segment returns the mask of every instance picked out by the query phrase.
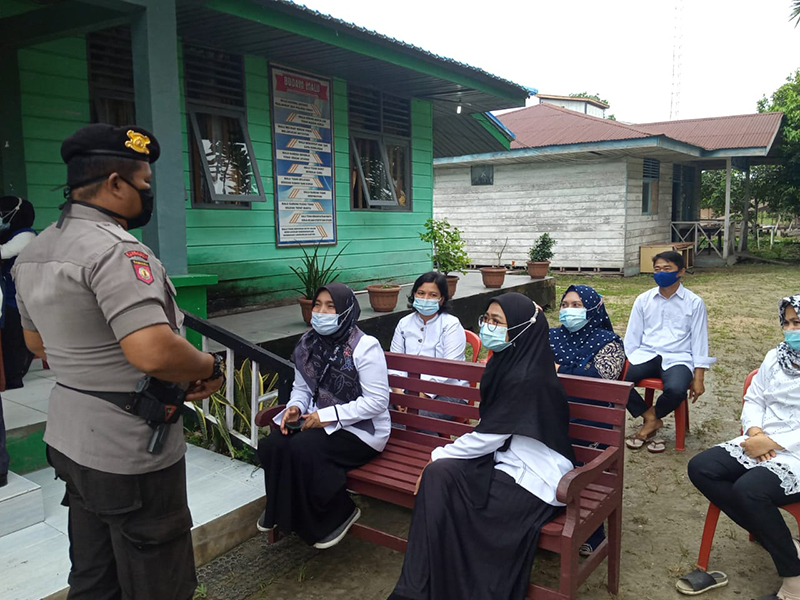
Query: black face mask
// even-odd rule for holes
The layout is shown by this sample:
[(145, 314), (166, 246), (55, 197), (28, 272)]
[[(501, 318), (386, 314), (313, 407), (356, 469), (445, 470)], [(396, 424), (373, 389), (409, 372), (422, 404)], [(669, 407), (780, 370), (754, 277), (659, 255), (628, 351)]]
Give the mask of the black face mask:
[(154, 207), (154, 192), (150, 189), (142, 189), (138, 188), (129, 180), (119, 175), (122, 180), (135, 189), (136, 189), (140, 197), (142, 208), (141, 212), (136, 217), (123, 217), (126, 221), (128, 225), (127, 230), (139, 228), (144, 226), (150, 221)]
[(112, 217), (125, 220), (127, 224), (127, 230), (143, 227), (150, 221), (154, 207), (154, 192), (150, 189), (142, 189), (138, 188), (129, 180), (119, 175), (121, 179), (136, 190), (140, 197), (142, 208), (141, 212), (135, 217), (126, 217), (108, 209), (97, 205), (85, 202), (71, 200), (71, 189), (83, 186), (108, 177), (108, 175), (104, 175), (80, 183), (67, 188), (65, 191), (66, 203), (58, 207), (63, 211), (57, 223), (57, 228), (61, 228), (70, 204), (76, 204), (92, 208)]

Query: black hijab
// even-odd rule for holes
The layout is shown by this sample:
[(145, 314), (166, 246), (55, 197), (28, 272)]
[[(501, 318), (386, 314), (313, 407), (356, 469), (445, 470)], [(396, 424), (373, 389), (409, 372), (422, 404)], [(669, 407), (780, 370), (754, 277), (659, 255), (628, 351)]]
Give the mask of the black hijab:
[(35, 211), (33, 205), (28, 201), (15, 196), (4, 196), (0, 198), (0, 216), (4, 217), (2, 221), (9, 222), (10, 228), (4, 233), (0, 234), (0, 243), (5, 243), (11, 239), (15, 234), (21, 231), (31, 231), (35, 220)]
[[(292, 353), (292, 361), (305, 382), (312, 391), (316, 404), (320, 408), (347, 403), (357, 399), (362, 393), (358, 372), (353, 360), (353, 351), (364, 334), (357, 326), (357, 321), (360, 315), (360, 307), (353, 291), (342, 283), (334, 282), (317, 289), (313, 299), (314, 304), (323, 289), (331, 295), (336, 311), (339, 315), (339, 330), (329, 335), (320, 335), (313, 329), (302, 336)], [(373, 433), (375, 429), (370, 419), (354, 425)]]
[[(481, 420), (474, 430), (481, 433), (525, 436), (537, 440), (574, 463), (575, 458), (568, 432), (569, 422), (569, 409), (566, 395), (555, 371), (553, 354), (550, 348), (548, 323), (543, 313), (530, 298), (518, 293), (506, 293), (492, 299), (492, 303), (497, 302), (505, 314), (509, 329), (509, 341), (513, 339), (512, 345), (499, 352), (495, 352), (489, 361), (480, 382), (481, 403), (479, 408)], [(485, 506), (494, 469), (493, 455), (475, 459), (475, 469), (471, 500), (479, 507)]]

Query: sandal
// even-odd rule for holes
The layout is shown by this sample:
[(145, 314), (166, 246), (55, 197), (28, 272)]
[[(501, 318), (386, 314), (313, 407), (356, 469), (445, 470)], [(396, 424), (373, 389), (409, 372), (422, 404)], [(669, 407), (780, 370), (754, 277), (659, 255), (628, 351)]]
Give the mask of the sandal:
[(685, 595), (698, 595), (712, 589), (728, 585), (728, 579), (727, 575), (721, 572), (713, 571), (706, 572), (698, 568), (680, 578), (676, 583), (676, 590)]
[(647, 451), (651, 453), (656, 454), (665, 452), (666, 448), (666, 444), (664, 440), (654, 440), (649, 442), (647, 446)]
[(639, 437), (636, 433), (626, 438), (625, 443), (626, 447), (632, 450), (638, 450), (640, 449), (654, 438), (657, 432), (654, 432), (645, 438)]

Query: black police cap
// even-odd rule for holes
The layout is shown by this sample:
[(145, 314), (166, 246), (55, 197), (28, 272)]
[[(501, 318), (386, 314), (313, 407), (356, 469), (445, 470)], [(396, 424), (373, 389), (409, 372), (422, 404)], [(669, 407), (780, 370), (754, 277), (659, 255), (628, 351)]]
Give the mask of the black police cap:
[(64, 162), (69, 163), (75, 156), (89, 156), (94, 155), (111, 156), (136, 160), (152, 163), (160, 157), (160, 146), (154, 135), (148, 131), (138, 126), (127, 126), (117, 127), (106, 124), (92, 124), (80, 129), (62, 143), (61, 150), (61, 155)]

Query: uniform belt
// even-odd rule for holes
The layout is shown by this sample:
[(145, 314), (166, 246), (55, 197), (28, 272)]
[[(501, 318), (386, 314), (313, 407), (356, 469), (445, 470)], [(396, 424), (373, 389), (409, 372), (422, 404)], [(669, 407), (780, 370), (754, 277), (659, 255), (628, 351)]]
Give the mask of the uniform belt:
[(135, 392), (107, 392), (79, 389), (57, 382), (58, 386), (107, 401), (113, 404), (124, 411), (131, 414), (136, 414), (135, 409), (137, 404), (138, 396)]

